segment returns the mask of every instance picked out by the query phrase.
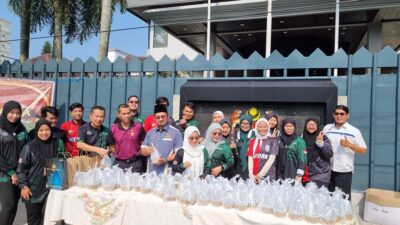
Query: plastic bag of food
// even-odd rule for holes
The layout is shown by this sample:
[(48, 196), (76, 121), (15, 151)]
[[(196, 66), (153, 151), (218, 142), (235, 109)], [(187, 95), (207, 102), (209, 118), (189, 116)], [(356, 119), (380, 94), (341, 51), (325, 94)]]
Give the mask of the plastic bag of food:
[(103, 171), (103, 175), (101, 183), (101, 187), (106, 191), (111, 191), (115, 190), (115, 176), (113, 170), (107, 168)]
[(112, 167), (112, 163), (111, 158), (107, 155), (103, 157), (102, 160), (101, 160), (99, 165), (101, 169), (111, 168)]

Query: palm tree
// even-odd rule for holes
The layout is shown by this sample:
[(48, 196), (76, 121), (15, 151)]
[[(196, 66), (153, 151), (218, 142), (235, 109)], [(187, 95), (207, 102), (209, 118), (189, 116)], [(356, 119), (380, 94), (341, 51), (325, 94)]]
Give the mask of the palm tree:
[(9, 0), (8, 4), (15, 14), (19, 16), (21, 21), (20, 32), (20, 62), (24, 62), (25, 60), (29, 58), (30, 33), (36, 31), (36, 29), (41, 28), (45, 24), (47, 12), (46, 8), (43, 7), (44, 2), (40, 0)]
[(107, 57), (108, 50), (109, 46), (110, 31), (112, 19), (112, 14), (115, 10), (116, 6), (119, 5), (120, 7), (120, 12), (123, 14), (127, 5), (126, 0), (102, 0), (101, 7), (100, 33), (99, 49), (98, 54), (98, 60), (100, 60), (105, 57)]

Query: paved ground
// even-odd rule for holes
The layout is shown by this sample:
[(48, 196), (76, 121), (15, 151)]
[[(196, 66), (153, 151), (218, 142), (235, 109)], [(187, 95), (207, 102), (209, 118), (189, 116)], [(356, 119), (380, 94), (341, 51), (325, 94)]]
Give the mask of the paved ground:
[(26, 214), (25, 205), (24, 203), (20, 201), (18, 205), (18, 210), (17, 215), (14, 221), (13, 225), (23, 225), (27, 224), (26, 219)]

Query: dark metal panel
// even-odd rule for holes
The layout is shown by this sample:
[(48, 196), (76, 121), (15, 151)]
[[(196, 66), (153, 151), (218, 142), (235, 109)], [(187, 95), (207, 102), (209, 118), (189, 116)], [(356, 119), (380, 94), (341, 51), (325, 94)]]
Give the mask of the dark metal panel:
[(154, 82), (155, 78), (153, 77), (149, 78), (147, 77), (143, 77), (142, 81), (142, 85), (141, 102), (142, 103), (141, 107), (141, 112), (146, 116), (154, 113), (154, 103), (157, 96), (156, 97), (155, 90), (156, 88)]
[(83, 101), (82, 103), (84, 107), (84, 117), (83, 117), (85, 121), (89, 121), (89, 114), (92, 106), (96, 105), (96, 96), (97, 94), (95, 90), (96, 90), (97, 79), (95, 78), (84, 78), (84, 84)]
[(393, 179), (394, 175), (395, 157), (395, 132), (393, 132), (396, 128), (395, 120), (396, 106), (395, 101), (397, 99), (392, 97), (396, 95), (396, 76), (392, 75), (385, 76), (377, 76), (376, 79), (376, 93), (375, 91), (377, 101), (375, 103), (375, 116), (374, 143), (369, 149), (372, 153), (374, 159), (373, 166), (372, 187), (393, 190), (395, 180)]
[(112, 78), (112, 91), (110, 94), (111, 100), (112, 98), (110, 109), (112, 110), (106, 115), (110, 115), (110, 123), (112, 123), (108, 126), (111, 127), (112, 124), (114, 119), (117, 116), (118, 110), (119, 103), (120, 104), (128, 102), (125, 96), (125, 88), (124, 90), (125, 83), (125, 79), (117, 78)]
[(108, 78), (98, 78), (98, 81), (97, 86), (98, 84), (97, 91), (97, 103), (95, 104), (102, 106), (106, 109), (106, 115), (104, 124), (107, 126), (109, 126), (110, 119), (109, 121), (110, 107), (111, 89), (110, 84), (111, 86), (111, 80), (108, 76)]
[[(350, 91), (350, 98), (351, 105), (349, 105), (350, 111), (350, 124), (358, 128), (361, 132), (367, 145), (368, 145), (370, 137), (369, 138), (370, 128), (370, 101), (371, 95), (370, 88), (371, 80), (371, 76), (352, 76), (352, 85)], [(355, 169), (352, 187), (357, 190), (364, 190), (368, 187), (368, 183), (370, 160), (369, 153), (365, 154), (356, 154), (354, 163)], [(371, 146), (367, 146), (367, 152), (371, 150)]]

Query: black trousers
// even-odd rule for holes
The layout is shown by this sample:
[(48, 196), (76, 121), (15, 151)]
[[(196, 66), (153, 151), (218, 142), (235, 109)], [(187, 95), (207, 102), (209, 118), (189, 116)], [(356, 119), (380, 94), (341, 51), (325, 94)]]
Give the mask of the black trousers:
[(329, 187), (329, 189), (332, 193), (335, 189), (335, 187), (336, 187), (340, 188), (343, 192), (349, 195), (349, 200), (351, 200), (351, 192), (352, 176), (352, 172), (348, 172), (344, 173), (339, 172), (331, 171), (331, 177)]
[(17, 211), (18, 207), (18, 203), (20, 196), (20, 189), (16, 186), (14, 185), (10, 182), (0, 182), (0, 208), (1, 206), (0, 213), (0, 224), (3, 225), (12, 225), (14, 221)]
[(44, 201), (40, 203), (25, 203), (26, 210), (27, 214), (27, 219), (28, 225), (43, 225), (44, 221), (44, 213), (46, 202), (47, 201)]
[(142, 160), (141, 158), (137, 158), (133, 160), (121, 160), (116, 158), (114, 162), (114, 165), (117, 165), (118, 163), (118, 167), (124, 170), (130, 168), (133, 173), (137, 172), (138, 173), (142, 174), (144, 172), (143, 167)]

